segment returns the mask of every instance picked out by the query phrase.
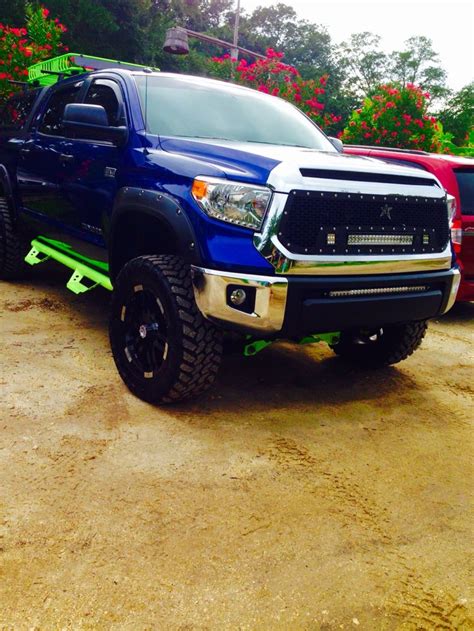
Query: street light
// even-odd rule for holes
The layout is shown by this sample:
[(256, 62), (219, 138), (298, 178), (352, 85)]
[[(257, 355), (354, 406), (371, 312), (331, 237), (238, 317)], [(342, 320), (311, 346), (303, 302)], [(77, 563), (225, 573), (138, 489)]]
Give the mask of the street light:
[(193, 37), (202, 41), (230, 49), (232, 57), (237, 58), (239, 51), (246, 54), (251, 55), (260, 59), (267, 59), (264, 55), (255, 52), (238, 46), (239, 21), (240, 17), (240, 0), (237, 0), (233, 34), (233, 43), (226, 42), (217, 38), (210, 36), (182, 27), (173, 27), (167, 30), (163, 50), (172, 54), (184, 55), (189, 53), (189, 48), (188, 37)]
[(265, 55), (261, 54), (214, 37), (197, 32), (191, 30), (183, 27), (173, 27), (167, 30), (163, 50), (171, 54), (184, 55), (189, 53), (189, 48), (188, 37), (190, 37), (225, 48), (238, 51), (247, 55), (250, 55), (259, 59), (266, 59)]

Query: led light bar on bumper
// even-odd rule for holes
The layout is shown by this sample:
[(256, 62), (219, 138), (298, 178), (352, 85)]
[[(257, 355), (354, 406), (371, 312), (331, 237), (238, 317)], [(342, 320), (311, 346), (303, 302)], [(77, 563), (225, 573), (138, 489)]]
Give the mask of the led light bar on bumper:
[(210, 217), (254, 230), (259, 230), (261, 226), (267, 209), (269, 205), (272, 193), (270, 188), (214, 178), (199, 177), (194, 180), (192, 188), (192, 195), (199, 205)]
[(409, 293), (427, 291), (428, 287), (426, 286), (402, 286), (398, 287), (367, 288), (328, 291), (328, 296), (333, 297), (367, 296), (384, 294), (403, 293)]

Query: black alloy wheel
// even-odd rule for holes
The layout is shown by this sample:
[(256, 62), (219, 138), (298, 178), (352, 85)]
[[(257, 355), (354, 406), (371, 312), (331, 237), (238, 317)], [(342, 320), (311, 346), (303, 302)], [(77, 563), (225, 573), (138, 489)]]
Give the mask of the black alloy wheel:
[(195, 303), (190, 268), (180, 257), (170, 255), (150, 256), (137, 257), (125, 265), (115, 281), (109, 326), (109, 333), (112, 351), (117, 368), (124, 382), (133, 393), (144, 400), (153, 403), (172, 403), (197, 396), (211, 386), (217, 374), (222, 354), (222, 333), (217, 327), (202, 316)]

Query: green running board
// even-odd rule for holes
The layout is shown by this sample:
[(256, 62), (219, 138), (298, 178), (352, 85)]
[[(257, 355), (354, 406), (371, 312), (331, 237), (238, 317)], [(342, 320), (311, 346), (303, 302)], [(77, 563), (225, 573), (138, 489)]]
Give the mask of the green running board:
[[(106, 289), (112, 292), (113, 286), (107, 274), (93, 268), (84, 262), (85, 258), (78, 255), (83, 261), (77, 260), (74, 256), (74, 250), (67, 251), (67, 245), (52, 240), (34, 239), (31, 243), (32, 248), (24, 259), (29, 265), (35, 265), (43, 262), (51, 258), (74, 271), (67, 284), (67, 288), (76, 294), (84, 293), (100, 285)], [(87, 284), (83, 282), (86, 279), (93, 284)], [(102, 264), (103, 268), (107, 268), (106, 264)]]

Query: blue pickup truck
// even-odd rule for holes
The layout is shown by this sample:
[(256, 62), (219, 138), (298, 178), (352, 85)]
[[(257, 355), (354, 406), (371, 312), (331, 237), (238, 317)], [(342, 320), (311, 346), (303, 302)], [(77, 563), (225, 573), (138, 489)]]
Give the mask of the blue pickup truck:
[(149, 68), (74, 55), (33, 66), (28, 84), (14, 94), (0, 113), (0, 277), (9, 281), (24, 273), (28, 266), (51, 258), (72, 269), (68, 287), (78, 294), (99, 285), (111, 290), (110, 342), (118, 372), (132, 392), (148, 402), (169, 403), (196, 396), (212, 385), (221, 362), (223, 334), (241, 337), (249, 355), (278, 338), (302, 342), (326, 341), (338, 355), (364, 366), (384, 366), (405, 359), (421, 344), (429, 319), (447, 312), (454, 303), (460, 278), (451, 249), (446, 191), (430, 173), (340, 153), (342, 148), (296, 108), (282, 100), (243, 87), (199, 77), (162, 73)]

